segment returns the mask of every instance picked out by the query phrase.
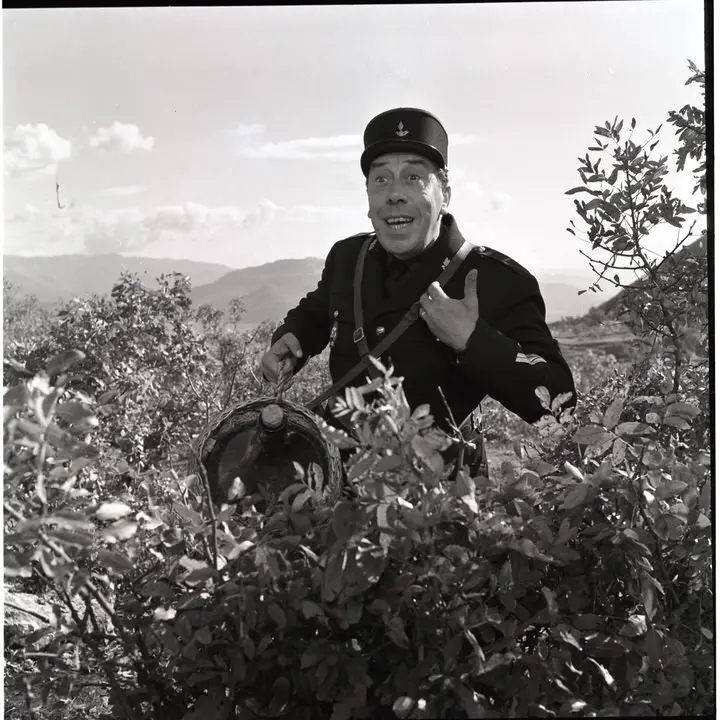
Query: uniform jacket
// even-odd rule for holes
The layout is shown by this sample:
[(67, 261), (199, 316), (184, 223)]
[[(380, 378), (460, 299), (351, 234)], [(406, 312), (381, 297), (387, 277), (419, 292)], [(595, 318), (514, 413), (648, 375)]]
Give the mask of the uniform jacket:
[[(576, 397), (572, 374), (546, 324), (544, 303), (536, 278), (512, 259), (490, 248), (475, 246), (443, 289), (449, 297), (462, 299), (466, 274), (474, 267), (478, 272), (478, 299), (480, 316), (463, 354), (459, 355), (435, 337), (421, 318), (412, 324), (380, 358), (386, 366), (391, 363), (397, 376), (403, 376), (405, 393), (411, 408), (427, 402), (438, 425), (446, 429), (447, 410), (437, 387), (441, 387), (457, 423), (461, 423), (488, 395), (528, 422), (534, 422), (545, 414), (535, 394), (535, 387), (546, 386), (552, 397), (571, 391), (573, 405)], [(329, 363), (331, 376), (335, 382), (361, 359), (354, 340), (353, 281), (357, 256), (367, 233), (338, 241), (330, 250), (318, 286), (291, 309), (271, 339), (273, 343), (288, 331), (298, 337), (304, 356), (295, 368), (299, 371), (308, 357), (321, 353), (334, 334)], [(410, 307), (438, 277), (445, 261), (453, 256), (464, 240), (452, 215), (444, 215), (441, 234), (433, 245), (423, 252), (414, 268), (392, 295), (383, 298), (382, 282), (389, 256), (376, 240), (367, 253), (362, 284), (364, 331), (370, 350), (398, 323)], [(351, 384), (364, 385), (368, 374), (360, 374)]]

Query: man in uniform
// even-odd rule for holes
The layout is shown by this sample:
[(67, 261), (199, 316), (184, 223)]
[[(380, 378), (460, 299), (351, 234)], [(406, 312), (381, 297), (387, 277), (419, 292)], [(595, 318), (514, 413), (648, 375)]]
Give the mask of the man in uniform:
[[(576, 402), (572, 374), (547, 326), (543, 299), (536, 279), (526, 269), (498, 251), (475, 245), (443, 288), (435, 281), (465, 241), (454, 218), (448, 211), (451, 193), (447, 172), (448, 136), (438, 119), (426, 111), (399, 107), (372, 118), (365, 131), (361, 167), (365, 176), (370, 219), (375, 230), (341, 240), (330, 249), (318, 286), (291, 309), (274, 335), (260, 366), (266, 379), (276, 382), (286, 373), (297, 373), (309, 357), (320, 353), (330, 341), (330, 372), (334, 383), (360, 360), (359, 337), (370, 351), (397, 325), (415, 301), (420, 301), (419, 316), (379, 359), (404, 378), (403, 388), (411, 408), (427, 402), (437, 425), (447, 430), (448, 413), (439, 388), (467, 438), (479, 440), (478, 427), (473, 425), (474, 412), (485, 397), (491, 396), (529, 423), (538, 420), (544, 413), (534, 389), (545, 385), (552, 397), (570, 392), (569, 406)], [(362, 332), (355, 326), (354, 281), (358, 256), (369, 235), (372, 239), (365, 256), (361, 286)], [(486, 471), (482, 442), (470, 464), (473, 471)], [(367, 373), (361, 373), (351, 383), (358, 386), (367, 382)]]

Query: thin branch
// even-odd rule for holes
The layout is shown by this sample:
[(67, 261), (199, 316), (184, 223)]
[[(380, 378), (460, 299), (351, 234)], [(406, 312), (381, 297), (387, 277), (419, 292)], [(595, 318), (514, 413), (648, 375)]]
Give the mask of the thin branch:
[(219, 552), (217, 538), (217, 523), (211, 488), (208, 476), (204, 466), (194, 446), (191, 444), (191, 452), (193, 453), (198, 471), (202, 479), (205, 492), (205, 496), (211, 521), (211, 543), (213, 565), (214, 569), (218, 571), (218, 560)]

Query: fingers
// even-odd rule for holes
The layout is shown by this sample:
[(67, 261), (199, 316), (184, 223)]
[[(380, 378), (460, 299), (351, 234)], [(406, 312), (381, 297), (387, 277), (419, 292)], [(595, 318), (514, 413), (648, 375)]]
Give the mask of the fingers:
[(276, 344), (284, 343), (290, 353), (297, 358), (301, 358), (303, 354), (300, 344), (296, 336), (292, 333), (287, 333), (282, 336)]
[(275, 383), (281, 380), (288, 375), (292, 377), (293, 371), (298, 359), (302, 357), (303, 353), (299, 342), (296, 336), (291, 333), (286, 333), (273, 344), (273, 345), (264, 355), (261, 362), (261, 371), (263, 376), (267, 381)]
[(465, 278), (464, 296), (466, 303), (477, 304), (477, 280), (478, 274), (476, 269), (472, 269), (467, 274)]

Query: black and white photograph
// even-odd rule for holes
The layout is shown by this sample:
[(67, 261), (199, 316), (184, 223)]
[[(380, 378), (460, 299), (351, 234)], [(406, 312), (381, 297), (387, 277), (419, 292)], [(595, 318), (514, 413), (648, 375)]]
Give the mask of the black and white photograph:
[(569, 0), (562, 2), (24, 8), (2, 12), (3, 81), (4, 705), (8, 720), (318, 720), (714, 716), (716, 687), (713, 476), (712, 249), (712, 4), (696, 0)]

